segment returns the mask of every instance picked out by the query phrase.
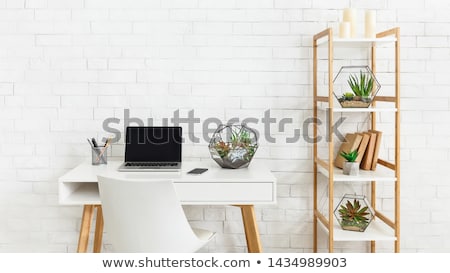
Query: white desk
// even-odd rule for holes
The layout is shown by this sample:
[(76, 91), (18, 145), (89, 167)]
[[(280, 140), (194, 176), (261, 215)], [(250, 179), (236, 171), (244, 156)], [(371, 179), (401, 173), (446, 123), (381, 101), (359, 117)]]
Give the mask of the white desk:
[[(85, 161), (59, 178), (59, 203), (63, 205), (84, 205), (78, 245), (78, 252), (86, 252), (94, 210), (97, 209), (97, 217), (95, 229), (94, 252), (100, 252), (103, 230), (103, 219), (97, 181), (97, 175), (103, 175), (121, 178), (131, 178), (154, 179), (165, 178), (173, 180), (179, 198), (184, 205), (232, 205), (240, 207), (247, 241), (248, 252), (258, 252), (262, 251), (254, 210), (254, 204), (276, 204), (276, 179), (266, 166), (256, 161), (252, 162), (248, 168), (238, 169), (222, 169), (213, 161), (192, 161), (184, 162), (180, 172), (118, 172), (117, 169), (122, 161), (109, 161), (107, 165), (92, 166), (90, 161)], [(208, 171), (200, 175), (186, 174), (192, 168), (208, 168)]]

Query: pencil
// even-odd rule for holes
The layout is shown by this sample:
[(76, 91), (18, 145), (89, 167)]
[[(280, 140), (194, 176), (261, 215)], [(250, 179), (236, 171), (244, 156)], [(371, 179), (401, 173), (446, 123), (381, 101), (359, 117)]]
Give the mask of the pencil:
[(106, 142), (105, 143), (104, 147), (101, 151), (97, 157), (96, 161), (97, 163), (99, 162), (101, 157), (102, 157), (104, 153), (107, 149), (110, 144), (109, 145), (111, 138), (112, 137), (108, 138)]

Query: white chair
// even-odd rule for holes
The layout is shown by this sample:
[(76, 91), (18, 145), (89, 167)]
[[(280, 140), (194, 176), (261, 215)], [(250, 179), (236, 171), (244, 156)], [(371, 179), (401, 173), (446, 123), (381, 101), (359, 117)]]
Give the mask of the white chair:
[(142, 252), (155, 253), (182, 253), (195, 252), (204, 246), (214, 237), (215, 233), (210, 231), (192, 228), (187, 219), (177, 195), (172, 180), (124, 180), (106, 177), (98, 176), (99, 188), (106, 233), (112, 244), (113, 251), (125, 253), (131, 252), (136, 253)]

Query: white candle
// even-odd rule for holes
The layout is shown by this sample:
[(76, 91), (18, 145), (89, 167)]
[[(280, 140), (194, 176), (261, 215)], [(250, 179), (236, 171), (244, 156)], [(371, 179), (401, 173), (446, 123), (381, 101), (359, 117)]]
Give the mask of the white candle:
[(341, 22), (339, 25), (339, 37), (342, 38), (350, 38), (351, 36), (351, 26), (350, 22)]
[(372, 10), (367, 10), (365, 14), (365, 37), (368, 38), (375, 38), (376, 36), (376, 12)]
[(356, 37), (356, 9), (352, 8), (347, 8), (343, 10), (343, 21), (345, 22), (349, 22), (350, 24), (350, 35), (353, 39), (354, 38)]

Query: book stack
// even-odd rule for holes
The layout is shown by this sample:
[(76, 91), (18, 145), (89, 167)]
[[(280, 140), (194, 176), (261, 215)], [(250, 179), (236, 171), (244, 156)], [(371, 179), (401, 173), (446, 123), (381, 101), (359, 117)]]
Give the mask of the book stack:
[(348, 153), (355, 150), (358, 150), (358, 156), (355, 162), (360, 162), (360, 168), (364, 170), (376, 170), (381, 142), (382, 132), (375, 130), (369, 130), (365, 132), (360, 132), (350, 133), (346, 134), (345, 138), (340, 146), (334, 162), (335, 166), (342, 169), (345, 161), (345, 159), (340, 155), (342, 151)]

